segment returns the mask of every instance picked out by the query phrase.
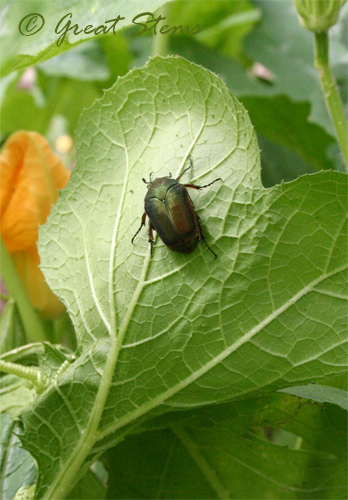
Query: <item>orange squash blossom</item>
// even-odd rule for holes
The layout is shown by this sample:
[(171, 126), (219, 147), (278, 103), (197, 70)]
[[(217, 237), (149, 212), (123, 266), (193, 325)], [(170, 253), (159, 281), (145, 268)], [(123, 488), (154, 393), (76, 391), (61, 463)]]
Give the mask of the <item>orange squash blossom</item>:
[(64, 188), (70, 176), (69, 172), (58, 157), (52, 150), (46, 139), (36, 132), (19, 131), (11, 135), (6, 142), (0, 155), (0, 200), (1, 234), (5, 245), (12, 257), (32, 303), (34, 307), (38, 309), (43, 316), (52, 318), (63, 312), (64, 306), (49, 288), (39, 267), (40, 260), (37, 248), (38, 232), (39, 226), (45, 222), (52, 206), (58, 198), (58, 190)]

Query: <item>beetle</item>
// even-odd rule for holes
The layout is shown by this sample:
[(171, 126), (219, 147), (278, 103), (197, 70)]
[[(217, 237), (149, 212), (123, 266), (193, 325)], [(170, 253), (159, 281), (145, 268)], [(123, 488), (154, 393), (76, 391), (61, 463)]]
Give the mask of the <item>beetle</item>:
[(153, 234), (153, 230), (155, 230), (163, 242), (172, 250), (180, 253), (189, 254), (195, 250), (199, 241), (203, 241), (206, 246), (216, 259), (217, 256), (207, 243), (201, 224), (200, 218), (196, 212), (192, 201), (188, 193), (187, 188), (191, 188), (199, 190), (205, 188), (222, 179), (218, 178), (206, 185), (202, 186), (191, 184), (180, 184), (179, 180), (193, 165), (191, 156), (189, 156), (190, 165), (174, 180), (170, 173), (169, 176), (158, 178), (152, 181), (152, 172), (149, 181), (142, 179), (145, 184), (147, 184), (148, 190), (144, 200), (145, 210), (142, 217), (141, 224), (131, 241), (134, 245), (134, 240), (146, 222), (146, 215), (149, 219), (149, 238), (151, 257), (153, 254), (153, 247), (154, 241)]

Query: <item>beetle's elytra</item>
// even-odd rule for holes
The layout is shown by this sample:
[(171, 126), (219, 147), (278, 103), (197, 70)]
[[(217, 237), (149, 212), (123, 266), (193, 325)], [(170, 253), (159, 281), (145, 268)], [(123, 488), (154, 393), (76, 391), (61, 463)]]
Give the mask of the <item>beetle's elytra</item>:
[(204, 235), (199, 216), (195, 211), (193, 203), (188, 193), (187, 188), (202, 189), (211, 185), (222, 178), (217, 178), (207, 185), (199, 186), (192, 184), (180, 184), (179, 181), (183, 174), (187, 172), (193, 165), (191, 155), (189, 158), (190, 163), (189, 167), (185, 169), (177, 179), (171, 178), (171, 173), (169, 176), (158, 178), (153, 181), (150, 174), (150, 181), (142, 180), (148, 185), (148, 190), (144, 200), (145, 204), (145, 211), (142, 218), (140, 227), (131, 240), (133, 244), (135, 238), (145, 224), (147, 215), (149, 219), (149, 241), (151, 248), (151, 255), (152, 257), (154, 240), (153, 235), (153, 229), (157, 232), (162, 241), (172, 250), (178, 252), (187, 254), (193, 252), (196, 248), (199, 241), (203, 241), (206, 246), (216, 259), (218, 257), (209, 246)]

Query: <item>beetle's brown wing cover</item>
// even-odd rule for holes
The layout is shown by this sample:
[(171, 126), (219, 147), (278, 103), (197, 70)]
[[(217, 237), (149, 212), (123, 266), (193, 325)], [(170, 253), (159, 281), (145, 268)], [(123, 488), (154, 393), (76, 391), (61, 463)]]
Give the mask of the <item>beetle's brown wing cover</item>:
[(145, 210), (149, 217), (156, 231), (164, 243), (173, 250), (183, 253), (190, 253), (196, 248), (199, 237), (197, 219), (191, 202), (188, 195), (186, 188), (178, 183), (169, 187), (164, 202), (156, 198), (150, 198), (145, 201)]

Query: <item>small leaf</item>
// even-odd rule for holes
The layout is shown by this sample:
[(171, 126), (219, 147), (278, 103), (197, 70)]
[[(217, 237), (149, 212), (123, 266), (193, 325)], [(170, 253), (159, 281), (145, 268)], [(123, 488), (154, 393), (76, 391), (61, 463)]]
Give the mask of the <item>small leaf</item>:
[(325, 403), (330, 403), (338, 405), (343, 409), (348, 410), (348, 392), (335, 387), (325, 386), (314, 384), (304, 386), (299, 386), (282, 389), (280, 392), (291, 394), (299, 397), (309, 399), (320, 402)]

